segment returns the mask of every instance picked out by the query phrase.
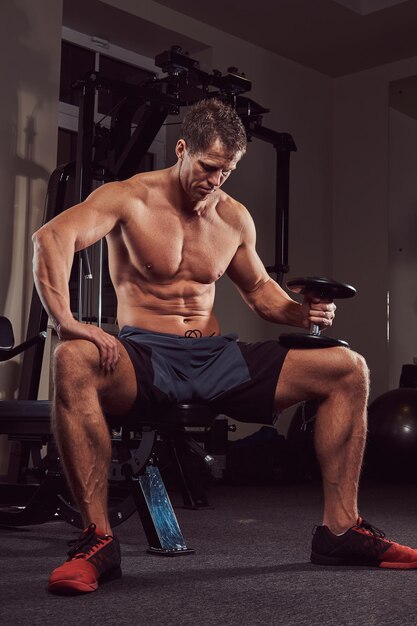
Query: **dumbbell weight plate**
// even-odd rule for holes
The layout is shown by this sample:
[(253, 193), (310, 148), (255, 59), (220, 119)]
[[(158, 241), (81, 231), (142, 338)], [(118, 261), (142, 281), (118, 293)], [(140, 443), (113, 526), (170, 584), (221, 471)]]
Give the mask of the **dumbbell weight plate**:
[(348, 298), (353, 297), (356, 293), (356, 289), (352, 286), (348, 284), (335, 281), (327, 278), (311, 277), (305, 278), (296, 278), (291, 280), (286, 283), (288, 289), (293, 292), (303, 294), (310, 292), (314, 293), (317, 297), (333, 299)]
[(296, 349), (308, 349), (325, 348), (341, 346), (349, 348), (349, 345), (346, 341), (320, 335), (316, 335), (299, 333), (299, 334), (284, 333), (280, 335), (279, 340), (284, 347)]

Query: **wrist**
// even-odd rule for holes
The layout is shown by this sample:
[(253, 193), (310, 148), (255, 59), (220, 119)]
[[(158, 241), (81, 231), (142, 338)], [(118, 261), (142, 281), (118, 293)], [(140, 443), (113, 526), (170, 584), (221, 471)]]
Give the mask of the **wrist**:
[(71, 316), (63, 318), (56, 318), (52, 317), (50, 318), (53, 326), (59, 338), (60, 339), (64, 339), (65, 332), (68, 331), (71, 326), (76, 320)]
[(287, 319), (286, 324), (292, 326), (303, 328), (305, 328), (305, 317), (303, 313), (303, 308), (302, 304), (292, 300), (289, 303), (287, 310)]

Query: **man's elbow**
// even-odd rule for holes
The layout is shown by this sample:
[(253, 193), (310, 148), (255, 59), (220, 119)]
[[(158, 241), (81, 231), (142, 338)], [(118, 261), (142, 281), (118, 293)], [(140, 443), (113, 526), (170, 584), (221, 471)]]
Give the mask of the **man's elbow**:
[(43, 242), (44, 238), (44, 235), (41, 228), (34, 232), (32, 236), (33, 252), (32, 264), (33, 274), (35, 281), (38, 277), (42, 263), (41, 259), (42, 257), (42, 250), (44, 246)]
[(40, 253), (46, 250), (52, 250), (57, 251), (66, 248), (68, 244), (67, 238), (63, 238), (61, 233), (53, 226), (47, 223), (34, 232), (32, 236), (32, 241), (35, 253)]
[(44, 225), (32, 234), (33, 254), (33, 265), (34, 271), (39, 270), (39, 266), (44, 262), (46, 262), (46, 258), (50, 255), (50, 250), (60, 249), (54, 241), (54, 234), (50, 232), (48, 225)]
[(37, 230), (33, 233), (32, 238), (32, 243), (35, 250), (39, 250), (44, 244), (45, 240), (48, 236), (44, 225)]

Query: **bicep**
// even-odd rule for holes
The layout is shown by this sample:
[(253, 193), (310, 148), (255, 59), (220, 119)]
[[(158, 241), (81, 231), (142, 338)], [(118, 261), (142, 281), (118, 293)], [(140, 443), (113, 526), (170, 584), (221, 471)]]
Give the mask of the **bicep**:
[(270, 277), (256, 251), (254, 242), (249, 239), (242, 244), (237, 251), (227, 272), (237, 287), (244, 301), (263, 318), (274, 322), (287, 323), (288, 317), (288, 303), (290, 302), (298, 307), (277, 283)]
[(242, 244), (236, 252), (227, 270), (227, 274), (243, 294), (248, 294), (257, 289), (258, 286), (269, 280), (269, 276), (254, 246), (250, 246), (246, 244)]
[(252, 219), (247, 212), (242, 225), (241, 238), (240, 244), (227, 270), (227, 274), (243, 294), (249, 294), (254, 291), (262, 284), (269, 280), (269, 276), (256, 250), (256, 233), (254, 224)]

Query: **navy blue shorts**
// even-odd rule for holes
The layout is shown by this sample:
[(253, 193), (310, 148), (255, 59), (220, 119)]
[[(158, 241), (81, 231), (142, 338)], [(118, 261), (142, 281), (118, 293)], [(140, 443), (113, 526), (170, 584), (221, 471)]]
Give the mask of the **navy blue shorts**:
[(128, 326), (120, 330), (119, 339), (126, 349), (135, 369), (138, 388), (138, 395), (133, 410), (149, 420), (158, 408), (167, 409), (171, 403), (194, 402), (208, 405), (215, 411), (241, 421), (253, 423), (273, 424), (275, 420), (273, 405), (275, 391), (280, 372), (288, 350), (274, 340), (252, 343), (240, 342), (236, 334), (196, 338), (155, 332)]

